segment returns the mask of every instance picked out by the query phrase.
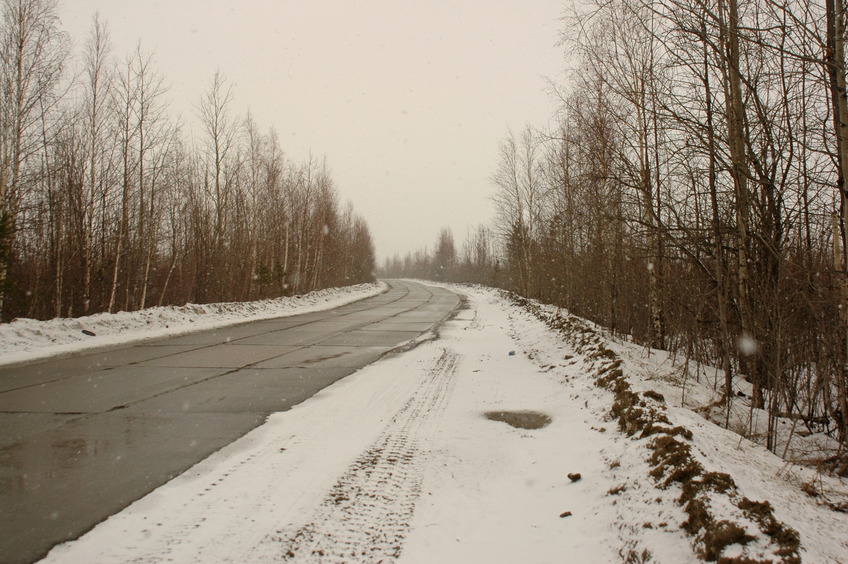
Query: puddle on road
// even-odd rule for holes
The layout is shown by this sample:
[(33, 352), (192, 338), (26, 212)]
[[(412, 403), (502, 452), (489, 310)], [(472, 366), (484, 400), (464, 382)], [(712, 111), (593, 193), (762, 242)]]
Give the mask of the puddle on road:
[(552, 420), (550, 416), (540, 412), (523, 410), (521, 411), (491, 411), (484, 414), (487, 419), (506, 423), (516, 428), (532, 430), (543, 428), (550, 424)]

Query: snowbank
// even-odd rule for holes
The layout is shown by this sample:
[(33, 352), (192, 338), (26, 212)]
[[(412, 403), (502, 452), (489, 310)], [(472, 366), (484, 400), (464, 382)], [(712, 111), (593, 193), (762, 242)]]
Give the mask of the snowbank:
[(133, 312), (101, 313), (79, 318), (57, 318), (45, 321), (21, 318), (0, 326), (0, 365), (5, 365), (36, 360), (53, 356), (73, 354), (92, 349), (144, 340), (178, 335), (246, 322), (294, 315), (333, 308), (379, 294), (387, 290), (384, 282), (320, 290), (304, 295), (247, 302), (238, 302), (177, 306), (155, 307)]
[[(848, 541), (843, 532), (848, 529), (848, 481), (819, 472), (813, 467), (790, 463), (754, 442), (699, 415), (720, 396), (713, 383), (724, 374), (713, 374), (713, 378), (685, 376), (705, 369), (694, 364), (677, 361), (664, 351), (656, 351), (610, 337), (603, 329), (553, 306), (513, 297), (515, 303), (553, 328), (575, 347), (575, 361), (583, 365), (585, 371), (581, 381), (585, 391), (599, 400), (598, 407), (606, 411), (605, 419), (626, 436), (629, 446), (615, 463), (616, 469), (627, 468), (616, 496), (626, 495), (632, 502), (640, 499), (644, 504), (676, 505), (685, 512), (675, 525), (691, 536), (697, 556), (709, 560), (739, 557), (761, 561), (794, 562), (799, 556), (803, 562), (848, 562)], [(651, 544), (645, 542), (647, 535), (634, 532), (629, 542), (637, 549), (630, 555), (655, 554)], [(755, 419), (764, 415), (734, 406), (730, 426), (742, 426), (746, 412)], [(529, 355), (554, 360), (544, 346), (529, 343)], [(588, 383), (609, 390), (600, 396), (585, 387)], [(735, 386), (745, 388), (745, 383), (736, 381)], [(641, 451), (640, 460), (632, 456)], [(755, 420), (749, 427), (757, 428)]]

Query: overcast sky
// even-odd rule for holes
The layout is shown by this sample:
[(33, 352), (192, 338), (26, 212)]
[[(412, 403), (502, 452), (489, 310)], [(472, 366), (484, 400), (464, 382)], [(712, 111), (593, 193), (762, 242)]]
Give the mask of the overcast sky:
[(276, 128), (285, 153), (299, 162), (310, 153), (327, 159), (342, 200), (350, 200), (371, 228), (380, 262), (387, 256), (433, 246), (440, 228), (450, 226), (459, 245), (465, 238), (467, 227), (489, 222), (493, 216), (491, 176), (497, 164), (497, 146), (508, 128), (547, 125), (555, 104), (546, 92), (546, 78), (558, 79), (563, 67), (562, 49), (556, 46), (564, 0), (127, 0), (60, 0), (62, 23), (80, 53), (96, 11), (108, 24), (115, 57), (123, 58), (140, 40), (143, 50), (154, 53), (156, 65), (170, 87), (171, 111), (192, 126), (193, 108), (217, 69), (234, 85), (235, 110), (241, 114), (250, 109), (261, 129)]

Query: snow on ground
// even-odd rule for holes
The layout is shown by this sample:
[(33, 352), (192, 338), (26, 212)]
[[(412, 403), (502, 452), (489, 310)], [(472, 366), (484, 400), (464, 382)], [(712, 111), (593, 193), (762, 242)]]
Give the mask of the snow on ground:
[(79, 318), (57, 318), (45, 321), (23, 318), (18, 318), (9, 323), (0, 324), (0, 366), (55, 356), (73, 354), (97, 348), (129, 343), (149, 339), (180, 335), (240, 323), (293, 315), (329, 309), (382, 293), (387, 288), (384, 282), (315, 291), (304, 295), (254, 301), (155, 307), (133, 312), (101, 313)]
[[(698, 562), (691, 540), (680, 527), (687, 516), (678, 504), (679, 488), (658, 489), (650, 476), (646, 440), (626, 437), (608, 415), (613, 393), (598, 387), (589, 375), (595, 362), (529, 313), (507, 301), (497, 290), (452, 286), (468, 297), (467, 305), (433, 337), (411, 350), (387, 357), (338, 382), (289, 411), (272, 415), (265, 424), (104, 522), (77, 541), (58, 546), (47, 556), (47, 562), (266, 562), (284, 560), (303, 562), (399, 561), (404, 562)], [(693, 430), (693, 451), (707, 470), (730, 472), (744, 496), (773, 503), (777, 518), (800, 532), (803, 562), (848, 562), (848, 515), (833, 512), (801, 492), (782, 460), (668, 400), (668, 418)], [(626, 377), (640, 390), (649, 388), (662, 361), (646, 360), (643, 348), (610, 343), (624, 363)], [(483, 416), (487, 412), (534, 411), (551, 417), (548, 427), (523, 430)], [(742, 545), (730, 546), (724, 555), (742, 554)], [(831, 487), (845, 489), (845, 484), (836, 480)]]
[[(763, 411), (749, 409), (750, 400), (737, 398), (732, 410), (729, 430), (706, 419), (695, 409), (714, 404), (722, 395), (713, 385), (717, 377), (720, 386), (725, 374), (721, 371), (673, 360), (666, 351), (648, 351), (642, 347), (608, 340), (608, 346), (617, 352), (623, 360), (635, 389), (657, 391), (666, 397), (674, 423), (694, 431), (699, 461), (710, 470), (729, 473), (750, 499), (770, 501), (776, 517), (800, 532), (803, 549), (802, 556), (804, 562), (848, 562), (848, 481), (819, 471), (812, 464), (794, 464), (769, 452), (763, 445), (742, 438), (749, 428), (763, 429), (768, 415)], [(810, 454), (815, 450), (822, 459), (835, 453), (833, 442), (822, 434), (806, 436), (794, 432), (791, 444), (786, 448), (792, 421), (779, 421), (777, 453), (788, 452), (788, 458), (813, 463)], [(735, 378), (734, 387), (750, 393), (750, 384)], [(722, 420), (721, 409), (717, 407), (718, 414), (713, 414), (712, 420)], [(685, 385), (681, 374), (688, 368), (689, 378)], [(840, 512), (827, 507), (828, 503), (841, 507)], [(694, 377), (698, 368), (702, 371), (700, 379)], [(805, 490), (817, 492), (812, 498)], [(710, 378), (708, 372), (716, 372)]]

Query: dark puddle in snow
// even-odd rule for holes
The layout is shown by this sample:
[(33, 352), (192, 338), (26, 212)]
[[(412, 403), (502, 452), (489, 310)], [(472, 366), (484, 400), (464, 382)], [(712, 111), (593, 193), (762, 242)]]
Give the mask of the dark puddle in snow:
[(487, 419), (506, 423), (517, 428), (533, 430), (544, 428), (552, 421), (551, 417), (544, 413), (532, 411), (491, 411), (484, 414)]

